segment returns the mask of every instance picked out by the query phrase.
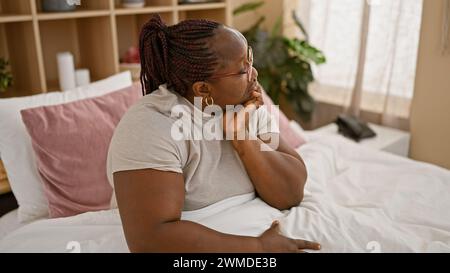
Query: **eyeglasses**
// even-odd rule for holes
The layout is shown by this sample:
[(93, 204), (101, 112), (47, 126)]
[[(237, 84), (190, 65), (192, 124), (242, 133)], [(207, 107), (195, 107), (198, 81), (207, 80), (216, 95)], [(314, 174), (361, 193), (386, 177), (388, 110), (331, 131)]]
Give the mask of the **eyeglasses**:
[(251, 82), (253, 69), (253, 51), (251, 47), (249, 46), (248, 45), (247, 56), (247, 61), (248, 67), (246, 71), (244, 72), (232, 73), (228, 73), (215, 75), (209, 78), (210, 79), (217, 79), (235, 76), (246, 74), (247, 74), (248, 80), (248, 82)]

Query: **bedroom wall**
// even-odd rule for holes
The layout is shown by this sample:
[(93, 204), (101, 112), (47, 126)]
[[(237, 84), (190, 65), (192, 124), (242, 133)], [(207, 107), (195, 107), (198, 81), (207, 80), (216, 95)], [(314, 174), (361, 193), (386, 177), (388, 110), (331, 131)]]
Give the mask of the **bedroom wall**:
[(414, 97), (412, 107), (410, 126), (412, 135), (411, 142), (410, 154), (413, 159), (429, 162), (450, 169), (450, 54), (444, 55), (441, 54), (440, 46), (444, 4), (444, 0), (434, 0), (432, 1), (424, 0), (424, 7), (418, 61)]
[[(283, 1), (275, 0), (262, 0), (266, 3), (256, 12), (252, 13), (248, 13), (238, 16), (234, 17), (233, 24), (235, 28), (241, 31), (248, 29), (251, 26), (258, 20), (260, 16), (264, 16), (267, 18), (263, 24), (264, 29), (271, 29), (275, 23), (278, 17), (282, 15), (283, 7)], [(232, 0), (232, 9), (236, 8), (245, 3), (254, 2), (257, 0)]]

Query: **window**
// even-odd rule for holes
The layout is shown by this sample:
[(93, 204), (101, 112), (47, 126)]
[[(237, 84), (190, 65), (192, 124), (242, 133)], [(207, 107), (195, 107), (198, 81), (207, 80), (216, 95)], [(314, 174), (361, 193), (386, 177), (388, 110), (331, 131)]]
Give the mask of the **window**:
[[(298, 0), (297, 12), (309, 33), (310, 42), (317, 47), (324, 51), (328, 63), (314, 68), (316, 83), (311, 86), (311, 93), (316, 99), (348, 106), (351, 100), (358, 74), (362, 75), (361, 98), (361, 109), (382, 113), (388, 111), (395, 116), (408, 117), (410, 101), (413, 96), (420, 30), (422, 9), (422, 0)], [(358, 66), (362, 39), (367, 34), (367, 45), (364, 50), (365, 56), (362, 60), (364, 67)], [(371, 15), (363, 17), (365, 7)], [(366, 25), (367, 32), (363, 31)]]

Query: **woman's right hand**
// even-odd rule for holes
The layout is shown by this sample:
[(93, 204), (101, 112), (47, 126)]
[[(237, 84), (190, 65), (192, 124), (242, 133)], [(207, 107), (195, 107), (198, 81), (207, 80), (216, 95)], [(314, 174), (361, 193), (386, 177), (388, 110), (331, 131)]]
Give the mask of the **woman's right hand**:
[[(225, 113), (222, 126), (224, 136), (228, 139), (232, 136), (232, 140), (238, 140), (249, 139), (249, 129), (250, 119), (260, 106), (264, 104), (260, 90), (257, 89), (253, 91), (251, 99), (250, 99), (243, 104), (243, 108), (239, 112)], [(242, 137), (244, 139), (238, 139)]]
[(262, 251), (268, 253), (276, 252), (289, 253), (305, 253), (304, 249), (317, 250), (321, 250), (321, 245), (317, 243), (299, 239), (294, 239), (288, 238), (280, 234), (279, 225), (279, 221), (274, 221), (269, 229), (265, 231), (262, 235), (258, 237), (262, 248)]

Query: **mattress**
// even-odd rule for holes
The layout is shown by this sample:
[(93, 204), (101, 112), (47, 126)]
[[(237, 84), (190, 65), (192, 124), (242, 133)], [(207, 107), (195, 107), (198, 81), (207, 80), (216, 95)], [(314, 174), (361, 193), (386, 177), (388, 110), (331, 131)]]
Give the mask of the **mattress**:
[[(280, 211), (271, 207), (253, 195), (248, 195), (227, 199), (199, 211), (183, 213), (183, 219), (194, 221), (224, 233), (252, 236), (258, 236), (268, 228), (273, 220), (279, 220), (282, 234), (288, 237), (311, 240), (321, 243), (322, 249), (318, 252), (450, 252), (450, 171), (433, 165), (362, 147), (352, 142), (337, 136), (308, 135), (308, 143), (298, 149), (307, 166), (308, 176), (303, 203), (288, 210)], [(0, 242), (0, 252), (128, 252), (118, 211), (113, 209), (108, 211), (92, 212), (66, 218), (41, 220), (16, 229), (4, 237)]]
[(0, 240), (8, 234), (17, 229), (25, 225), (24, 223), (20, 223), (18, 219), (18, 209), (16, 209), (4, 215), (0, 218)]

